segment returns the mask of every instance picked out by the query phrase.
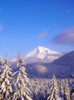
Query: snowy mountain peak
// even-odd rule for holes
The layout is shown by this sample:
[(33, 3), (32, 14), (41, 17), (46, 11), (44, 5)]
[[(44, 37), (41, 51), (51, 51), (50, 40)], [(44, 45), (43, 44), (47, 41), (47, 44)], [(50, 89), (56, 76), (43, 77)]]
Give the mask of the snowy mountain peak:
[(50, 49), (40, 46), (38, 46), (37, 49), (41, 50), (45, 49), (43, 50), (48, 50)]
[(44, 47), (40, 46), (38, 46), (37, 50), (38, 48), (39, 52), (41, 52), (41, 53), (46, 51), (50, 51), (51, 50)]
[(60, 55), (60, 53), (49, 49), (41, 46), (39, 46), (36, 48), (40, 51), (39, 52), (43, 53), (41, 52), (45, 53), (43, 52), (55, 54), (59, 53)]
[(47, 48), (40, 46), (39, 46), (33, 50), (26, 55), (26, 58), (29, 58), (34, 59), (35, 58), (43, 60), (48, 60), (53, 61), (53, 60), (58, 58), (58, 57), (62, 55), (63, 54), (55, 51), (53, 51)]

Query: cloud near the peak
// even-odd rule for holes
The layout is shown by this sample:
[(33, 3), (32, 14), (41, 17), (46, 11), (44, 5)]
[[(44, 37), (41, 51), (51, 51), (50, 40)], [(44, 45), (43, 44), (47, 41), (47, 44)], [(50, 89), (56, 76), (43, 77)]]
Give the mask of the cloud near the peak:
[(38, 34), (38, 38), (42, 38), (46, 36), (48, 32), (47, 33), (48, 29), (49, 28), (44, 28), (42, 32)]
[(3, 26), (4, 25), (0, 24), (0, 30), (3, 30)]
[(63, 31), (58, 35), (53, 38), (52, 41), (53, 43), (58, 44), (66, 44), (64, 45), (69, 44), (74, 44), (74, 28), (69, 28), (71, 29), (67, 29)]
[(46, 36), (47, 34), (47, 32), (43, 32), (39, 34), (38, 33), (38, 38), (42, 38)]

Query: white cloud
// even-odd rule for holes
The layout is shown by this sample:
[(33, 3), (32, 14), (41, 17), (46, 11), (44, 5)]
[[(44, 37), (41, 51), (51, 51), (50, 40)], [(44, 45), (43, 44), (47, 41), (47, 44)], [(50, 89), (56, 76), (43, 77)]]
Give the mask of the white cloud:
[(52, 41), (57, 44), (74, 44), (74, 28), (69, 28), (71, 29), (67, 29), (63, 31), (58, 35), (53, 38)]

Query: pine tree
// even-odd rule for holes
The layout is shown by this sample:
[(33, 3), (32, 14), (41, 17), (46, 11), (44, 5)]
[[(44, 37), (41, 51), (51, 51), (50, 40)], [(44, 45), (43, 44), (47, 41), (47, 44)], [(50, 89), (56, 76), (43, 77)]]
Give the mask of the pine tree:
[[(1, 78), (2, 70), (1, 66), (2, 68), (2, 58), (0, 56), (0, 80)], [(3, 95), (0, 93), (0, 100), (3, 99)], [(0, 91), (1, 93), (1, 80), (0, 82)]]
[(64, 99), (65, 100), (70, 100), (70, 89), (69, 84), (67, 78), (66, 80), (62, 79), (61, 82), (61, 93)]
[(62, 79), (60, 81), (60, 96), (64, 99), (66, 99), (65, 90), (65, 81), (66, 80)]
[(1, 66), (2, 68), (2, 58), (0, 56), (0, 78), (1, 76), (2, 70)]
[(57, 81), (55, 75), (53, 75), (53, 77), (50, 83), (50, 87), (49, 98), (48, 96), (47, 100), (56, 100), (58, 97), (58, 93), (59, 91)]
[(67, 79), (66, 78), (65, 89), (65, 93), (67, 100), (68, 100), (72, 99), (70, 97), (70, 87)]
[(0, 76), (2, 72), (1, 66), (2, 68), (2, 58), (0, 56)]
[(34, 91), (33, 96), (33, 100), (37, 100), (37, 95)]
[(0, 56), (0, 65), (2, 65), (2, 58)]
[(30, 95), (30, 91), (28, 87), (27, 86), (29, 85), (29, 81), (27, 77), (27, 75), (25, 71), (26, 69), (23, 64), (22, 56), (20, 55), (19, 54), (17, 61), (18, 62), (17, 66), (19, 69), (19, 71), (17, 73), (17, 78), (15, 84), (15, 92), (13, 96), (13, 100), (32, 100), (29, 95)]
[(8, 59), (6, 58), (4, 63), (2, 67), (3, 69), (3, 71), (1, 75), (0, 80), (1, 85), (0, 88), (1, 88), (0, 92), (4, 97), (5, 100), (8, 100), (8, 98), (10, 94), (11, 92), (12, 94), (12, 83), (11, 85), (12, 78), (12, 74), (11, 70), (12, 70), (10, 65)]

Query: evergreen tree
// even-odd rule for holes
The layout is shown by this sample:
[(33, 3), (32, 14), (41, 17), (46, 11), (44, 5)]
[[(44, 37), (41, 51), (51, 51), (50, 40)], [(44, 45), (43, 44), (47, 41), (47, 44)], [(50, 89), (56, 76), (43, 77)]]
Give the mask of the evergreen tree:
[(11, 85), (12, 78), (12, 74), (11, 70), (12, 70), (10, 65), (8, 59), (6, 58), (4, 63), (2, 67), (3, 69), (3, 71), (1, 75), (0, 80), (1, 85), (0, 88), (1, 88), (0, 92), (4, 97), (5, 100), (8, 100), (8, 98), (10, 94), (12, 91), (12, 83)]
[(2, 68), (2, 58), (0, 56), (0, 76), (2, 72), (1, 66)]
[(0, 56), (0, 67), (2, 64), (2, 58)]
[(47, 99), (48, 100), (57, 100), (59, 91), (57, 81), (55, 75), (53, 75), (53, 77), (50, 83), (50, 90), (49, 95)]
[(65, 100), (70, 100), (70, 89), (69, 84), (67, 78), (66, 80), (62, 79), (61, 84), (61, 92), (64, 99)]
[(37, 100), (37, 95), (34, 91), (33, 96), (33, 100)]
[(65, 93), (67, 100), (68, 100), (72, 99), (70, 97), (70, 87), (67, 79), (66, 78), (65, 89)]
[(30, 97), (30, 91), (28, 87), (29, 83), (29, 81), (27, 77), (27, 75), (25, 71), (26, 69), (23, 64), (22, 56), (20, 54), (17, 59), (18, 64), (17, 65), (17, 66), (19, 69), (17, 73), (17, 78), (15, 84), (15, 92), (13, 96), (13, 100), (32, 100)]
[(61, 80), (60, 81), (61, 85), (60, 83), (60, 96), (62, 96), (64, 100), (65, 98), (66, 100), (65, 89), (65, 80), (63, 79)]

